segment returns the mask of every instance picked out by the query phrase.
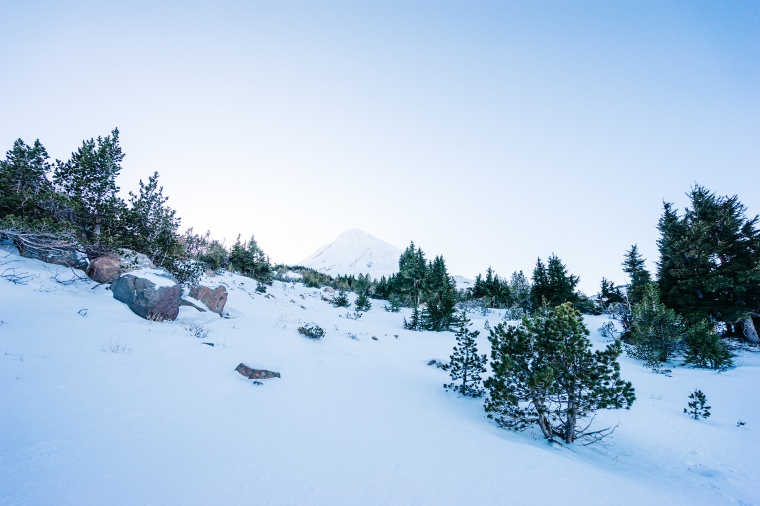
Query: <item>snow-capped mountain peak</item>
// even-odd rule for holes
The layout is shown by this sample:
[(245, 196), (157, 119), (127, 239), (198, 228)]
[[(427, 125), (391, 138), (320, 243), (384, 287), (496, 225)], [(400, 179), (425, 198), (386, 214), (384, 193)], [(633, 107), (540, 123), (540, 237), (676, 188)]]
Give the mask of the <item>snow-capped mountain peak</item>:
[(373, 278), (386, 277), (398, 271), (398, 263), (402, 250), (359, 229), (353, 228), (344, 232), (331, 243), (321, 248), (299, 264), (333, 276), (338, 275), (351, 275), (368, 274)]

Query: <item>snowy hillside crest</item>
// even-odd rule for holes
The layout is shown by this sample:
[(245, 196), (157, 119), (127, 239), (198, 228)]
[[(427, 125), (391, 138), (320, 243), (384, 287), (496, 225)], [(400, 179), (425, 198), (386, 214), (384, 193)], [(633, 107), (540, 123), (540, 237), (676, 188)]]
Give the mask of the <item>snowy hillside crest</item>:
[(388, 277), (398, 271), (398, 262), (402, 250), (359, 229), (353, 228), (344, 232), (331, 243), (319, 249), (299, 264), (332, 276), (369, 274), (371, 278), (379, 279), (383, 276)]

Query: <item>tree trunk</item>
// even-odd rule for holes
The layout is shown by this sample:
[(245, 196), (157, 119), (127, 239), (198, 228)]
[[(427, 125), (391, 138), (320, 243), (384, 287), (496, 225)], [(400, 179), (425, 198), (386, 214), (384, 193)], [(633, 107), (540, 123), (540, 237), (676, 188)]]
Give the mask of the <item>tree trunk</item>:
[(743, 334), (746, 339), (750, 342), (756, 344), (760, 343), (760, 338), (754, 325), (753, 318), (749, 316), (742, 320), (743, 326)]

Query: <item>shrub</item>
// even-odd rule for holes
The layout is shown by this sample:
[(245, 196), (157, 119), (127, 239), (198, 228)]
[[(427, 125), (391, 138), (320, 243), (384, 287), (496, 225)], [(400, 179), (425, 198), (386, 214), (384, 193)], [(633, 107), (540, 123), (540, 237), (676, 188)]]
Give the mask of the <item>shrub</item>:
[(299, 328), (298, 332), (308, 338), (315, 340), (320, 340), (324, 335), (324, 330), (316, 324), (306, 324)]

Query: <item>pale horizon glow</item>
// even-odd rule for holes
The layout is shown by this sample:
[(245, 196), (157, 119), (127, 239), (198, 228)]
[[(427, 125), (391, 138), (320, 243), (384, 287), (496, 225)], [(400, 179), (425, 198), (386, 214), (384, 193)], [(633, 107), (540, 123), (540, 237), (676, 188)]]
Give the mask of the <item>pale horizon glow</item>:
[(520, 269), (529, 277), (537, 258), (557, 254), (591, 295), (603, 276), (618, 283), (626, 282), (619, 263), (635, 242), (655, 271), (657, 226), (664, 199), (684, 208), (688, 189), (696, 182), (722, 195), (738, 195), (752, 217), (760, 212), (760, 4), (753, 2), (387, 2), (375, 4), (343, 2), (131, 2), (127, 3), (10, 1), (0, 7), (0, 115), (0, 149), (4, 154), (18, 137), (31, 144), (38, 137), (53, 158), (65, 159), (85, 140), (119, 128), (125, 157), (119, 183), (125, 195), (155, 171), (183, 225), (231, 242), (253, 235), (274, 262), (297, 263), (351, 227), (360, 229), (403, 249), (413, 240), (430, 258), (443, 254), (450, 273), (472, 278), (490, 266), (503, 278)]

